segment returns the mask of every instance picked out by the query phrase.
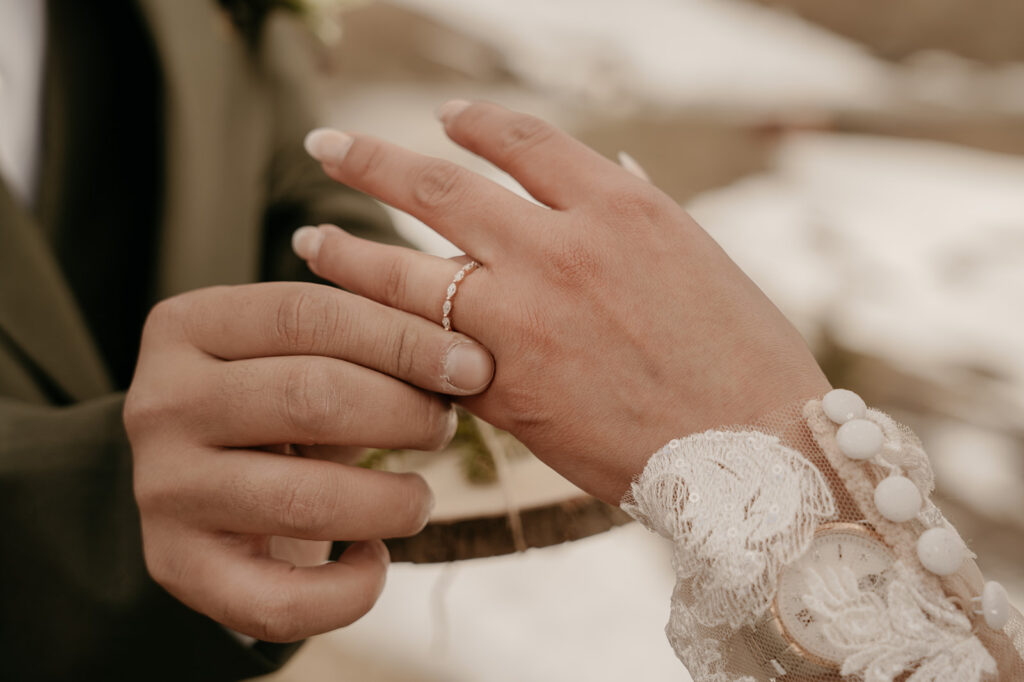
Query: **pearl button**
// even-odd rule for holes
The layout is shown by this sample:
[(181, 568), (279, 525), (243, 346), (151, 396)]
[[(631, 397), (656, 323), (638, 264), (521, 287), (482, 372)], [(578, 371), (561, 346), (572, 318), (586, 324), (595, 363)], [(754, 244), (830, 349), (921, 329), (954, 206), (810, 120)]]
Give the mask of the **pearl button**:
[(838, 424), (844, 424), (853, 419), (863, 419), (866, 414), (866, 405), (859, 395), (846, 389), (835, 389), (826, 394), (822, 401), (822, 408), (828, 418)]
[(965, 556), (965, 547), (957, 535), (949, 529), (940, 527), (926, 530), (919, 538), (917, 544), (917, 554), (922, 564), (929, 572), (941, 576), (949, 575), (957, 571), (962, 563)]
[(890, 476), (879, 483), (874, 492), (874, 503), (880, 514), (890, 521), (899, 523), (907, 521), (915, 517), (919, 513), (922, 502), (921, 493), (915, 484), (908, 478), (901, 476)]
[(836, 442), (841, 452), (848, 457), (858, 460), (869, 459), (879, 452), (883, 443), (883, 435), (879, 426), (873, 422), (863, 419), (851, 419), (838, 428), (836, 435)]
[(1005, 588), (999, 583), (995, 581), (988, 581), (984, 586), (981, 598), (981, 612), (987, 625), (992, 629), (1001, 630), (1006, 624), (1009, 618), (1009, 599)]

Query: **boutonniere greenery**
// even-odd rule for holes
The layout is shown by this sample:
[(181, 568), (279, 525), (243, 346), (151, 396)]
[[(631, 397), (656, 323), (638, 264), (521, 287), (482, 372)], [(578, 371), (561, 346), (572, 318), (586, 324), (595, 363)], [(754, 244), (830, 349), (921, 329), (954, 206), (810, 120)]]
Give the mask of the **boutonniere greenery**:
[(369, 0), (217, 0), (217, 2), (230, 17), (235, 26), (250, 40), (255, 41), (258, 37), (264, 21), (271, 11), (278, 10), (290, 11), (303, 16), (315, 28), (326, 19), (347, 7), (365, 4)]

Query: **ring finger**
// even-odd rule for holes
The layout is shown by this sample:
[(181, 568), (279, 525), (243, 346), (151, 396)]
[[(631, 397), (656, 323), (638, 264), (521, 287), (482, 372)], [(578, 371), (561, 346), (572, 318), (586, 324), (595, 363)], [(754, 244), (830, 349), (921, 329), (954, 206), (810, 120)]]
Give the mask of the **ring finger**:
[[(314, 273), (348, 290), (388, 306), (410, 312), (440, 325), (444, 315), (443, 306), (447, 296), (447, 289), (469, 258), (446, 259), (397, 246), (386, 245), (355, 237), (332, 225), (321, 225), (318, 229), (319, 248), (315, 250), (307, 247), (313, 241), (311, 232), (309, 237), (301, 236), (296, 239), (296, 253), (306, 261)], [(466, 297), (462, 291), (464, 282), (458, 282), (456, 291), (461, 305)], [(465, 334), (471, 326), (466, 319), (457, 326)], [(474, 285), (479, 286), (482, 272), (474, 275)], [(456, 323), (453, 297), (452, 323)]]

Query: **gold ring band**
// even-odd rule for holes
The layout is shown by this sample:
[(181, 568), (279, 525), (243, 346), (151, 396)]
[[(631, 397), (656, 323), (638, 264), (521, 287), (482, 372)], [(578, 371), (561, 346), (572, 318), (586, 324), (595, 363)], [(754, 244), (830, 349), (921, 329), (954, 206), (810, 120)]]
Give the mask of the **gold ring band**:
[(471, 261), (463, 266), (454, 276), (446, 291), (446, 296), (442, 308), (442, 326), (445, 331), (452, 331), (451, 314), (453, 306), (453, 298), (457, 292), (459, 283), (472, 272), (481, 265), (475, 261)]

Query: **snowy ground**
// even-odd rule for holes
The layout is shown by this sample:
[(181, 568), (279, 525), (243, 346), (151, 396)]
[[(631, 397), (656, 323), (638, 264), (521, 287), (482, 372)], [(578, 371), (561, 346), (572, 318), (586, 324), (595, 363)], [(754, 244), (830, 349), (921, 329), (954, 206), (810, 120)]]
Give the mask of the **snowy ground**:
[(731, 0), (533, 0), (510, 3), (503, 0), (399, 0), (395, 4), (422, 10), (474, 35), (483, 35), (509, 57), (511, 69), (534, 87), (561, 97), (590, 99), (605, 105), (614, 102), (666, 106), (720, 106), (761, 108), (819, 106), (861, 107), (874, 105), (886, 95), (887, 71), (860, 46), (777, 12)]
[(850, 135), (808, 134), (793, 136), (782, 144), (772, 170), (700, 197), (689, 206), (692, 214), (812, 340), (825, 325), (848, 346), (864, 354), (886, 357), (910, 371), (954, 373), (986, 369), (1011, 414), (1024, 415), (1024, 209), (1024, 159), (936, 143)]
[(371, 682), (504, 682), (586, 680), (594, 682), (619, 682), (626, 680), (677, 682), (689, 679), (666, 642), (663, 631), (673, 582), (666, 545), (640, 527), (632, 524), (582, 541), (508, 557), (486, 559), (439, 566), (394, 565), (381, 601), (368, 616), (348, 628), (319, 637), (279, 676), (280, 681), (339, 680)]

